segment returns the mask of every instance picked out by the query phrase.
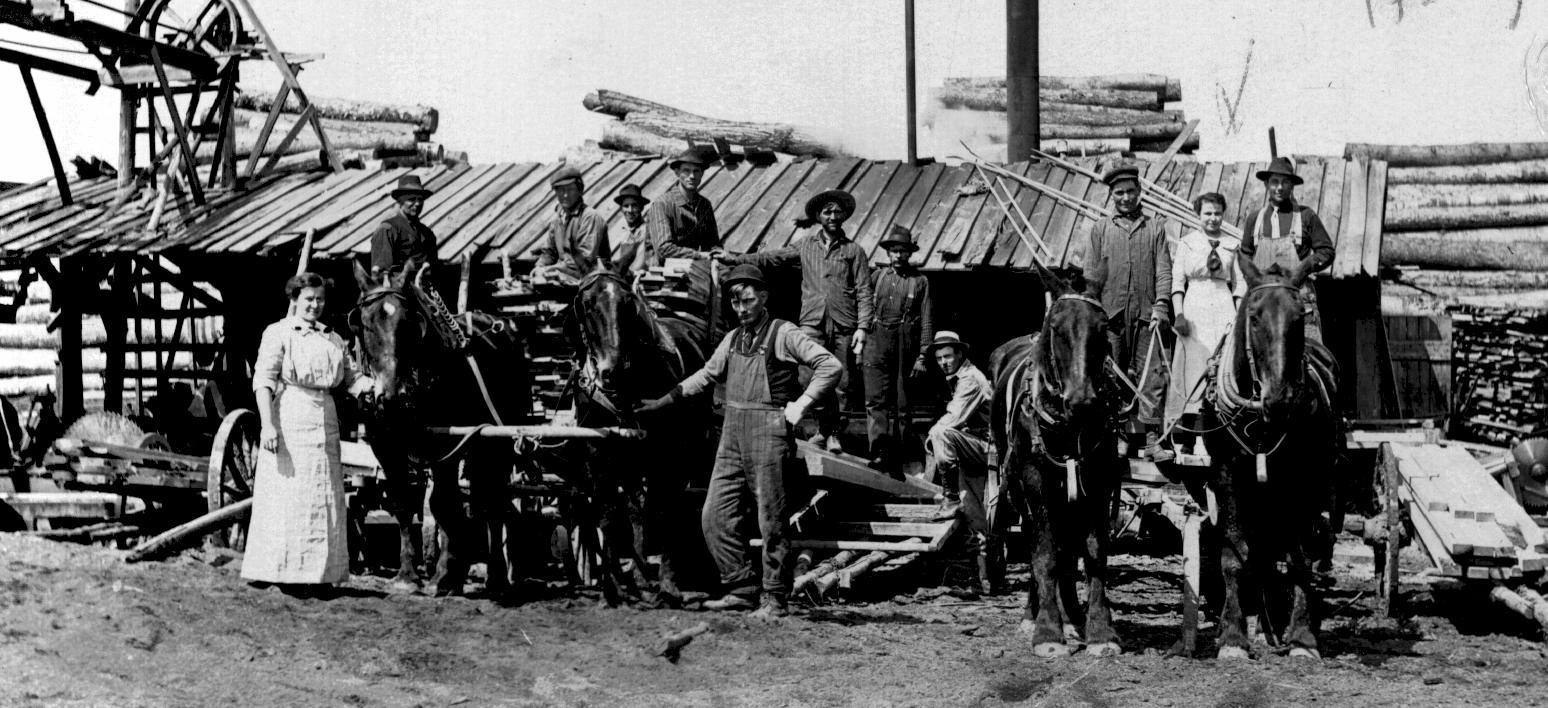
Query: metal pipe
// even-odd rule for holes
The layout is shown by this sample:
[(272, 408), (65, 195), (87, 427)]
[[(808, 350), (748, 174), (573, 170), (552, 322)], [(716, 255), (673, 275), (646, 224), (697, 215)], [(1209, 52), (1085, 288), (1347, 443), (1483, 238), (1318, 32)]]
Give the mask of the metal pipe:
[(1007, 55), (1006, 71), (1008, 135), (1007, 162), (1030, 161), (1034, 149), (1040, 147), (1039, 15), (1038, 0), (1006, 0), (1007, 24)]
[(917, 108), (915, 58), (915, 23), (914, 0), (905, 0), (905, 70), (907, 129), (907, 164), (914, 165), (918, 163), (917, 135)]

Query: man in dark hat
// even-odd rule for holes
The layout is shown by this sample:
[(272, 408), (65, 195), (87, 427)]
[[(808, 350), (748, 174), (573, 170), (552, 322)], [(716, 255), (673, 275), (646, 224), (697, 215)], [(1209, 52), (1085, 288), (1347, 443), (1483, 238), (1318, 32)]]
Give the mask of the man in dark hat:
[(615, 260), (625, 262), (630, 272), (637, 275), (645, 270), (651, 262), (652, 251), (645, 226), (645, 208), (649, 203), (638, 185), (630, 184), (623, 186), (614, 198), (624, 219), (611, 230), (609, 247)]
[(1101, 284), (1101, 301), (1108, 317), (1107, 330), (1111, 356), (1139, 388), (1135, 417), (1128, 422), (1127, 433), (1135, 435), (1143, 433), (1145, 455), (1155, 461), (1171, 460), (1174, 454), (1161, 446), (1160, 431), (1167, 379), (1161, 368), (1170, 358), (1159, 329), (1170, 326), (1171, 259), (1162, 217), (1145, 215), (1141, 210), (1141, 188), (1138, 167), (1120, 164), (1102, 177), (1110, 190), (1115, 214), (1095, 224), (1082, 258), (1086, 279)]
[(940, 331), (932, 340), (929, 349), (952, 391), (945, 414), (928, 432), (927, 439), (934, 475), (943, 489), (941, 505), (934, 516), (942, 521), (963, 512), (975, 531), (986, 536), (991, 533), (999, 484), (988, 466), (990, 408), (993, 397), (993, 389), (987, 378), (968, 358), (968, 347), (954, 331)]
[(411, 258), (420, 257), (427, 268), (437, 264), (437, 240), (432, 231), (419, 220), (427, 198), (432, 192), (422, 186), (420, 176), (408, 174), (399, 178), (396, 188), (392, 190), (391, 197), (396, 203), (396, 212), (379, 224), (371, 239), (371, 273), (378, 278), (382, 273), (397, 274)]
[[(1288, 274), (1299, 270), (1309, 275), (1330, 267), (1335, 255), (1334, 244), (1318, 215), (1311, 208), (1297, 204), (1292, 190), (1304, 180), (1296, 174), (1289, 158), (1273, 158), (1267, 169), (1257, 172), (1256, 177), (1266, 183), (1269, 205), (1245, 215), (1241, 224), (1242, 240), (1238, 252), (1242, 257), (1250, 258), (1260, 271), (1277, 264)], [(1306, 337), (1321, 342), (1320, 318), (1313, 281), (1308, 280), (1301, 289)], [(1238, 283), (1238, 297), (1245, 295), (1245, 283)]]
[(668, 163), (676, 178), (676, 183), (656, 200), (646, 220), (646, 228), (657, 259), (676, 258), (707, 258), (711, 250), (719, 246), (720, 236), (711, 203), (698, 192), (704, 171), (713, 162), (700, 150), (689, 147)]
[[(753, 609), (760, 585), (749, 555), (749, 543), (744, 533), (745, 509), (756, 505), (762, 544), (762, 599), (758, 617), (784, 616), (793, 579), (786, 528), (787, 512), (784, 467), (794, 454), (793, 427), (803, 416), (807, 408), (837, 382), (841, 370), (837, 360), (796, 326), (771, 317), (767, 311), (768, 288), (758, 267), (743, 264), (733, 269), (725, 281), (740, 326), (727, 333), (703, 368), (687, 377), (668, 395), (645, 403), (637, 409), (641, 413), (657, 410), (685, 397), (701, 394), (720, 382), (725, 389), (725, 418), (701, 520), (705, 540), (719, 569), (726, 595), (703, 604), (706, 609), (728, 610)], [(803, 391), (798, 382), (798, 366), (811, 367), (814, 373)]]
[(806, 218), (796, 223), (801, 226), (822, 225), (818, 231), (784, 247), (770, 251), (745, 254), (719, 253), (716, 258), (727, 264), (747, 263), (761, 267), (799, 265), (802, 276), (799, 326), (841, 360), (844, 374), (836, 397), (831, 396), (819, 401), (817, 414), (819, 430), (812, 442), (834, 453), (843, 452), (839, 435), (843, 428), (842, 412), (861, 402), (863, 377), (857, 366), (873, 317), (873, 297), (871, 273), (867, 253), (844, 233), (843, 224), (856, 209), (855, 199), (847, 192), (835, 189), (822, 192), (810, 198), (805, 205)]
[(874, 466), (890, 471), (897, 470), (900, 462), (896, 426), (901, 424), (897, 417), (906, 399), (906, 385), (910, 378), (922, 376), (928, 371), (929, 344), (934, 338), (934, 303), (928, 279), (909, 260), (918, 249), (910, 229), (895, 223), (890, 234), (878, 244), (889, 253), (890, 263), (875, 269), (873, 278), (874, 309), (869, 341), (863, 352), (867, 417), (867, 433)]
[(601, 261), (609, 257), (609, 246), (606, 231), (606, 220), (595, 210), (584, 204), (584, 182), (579, 169), (566, 165), (555, 172), (550, 178), (550, 184), (557, 200), (545, 228), (534, 275), (550, 282), (567, 285), (575, 285)]

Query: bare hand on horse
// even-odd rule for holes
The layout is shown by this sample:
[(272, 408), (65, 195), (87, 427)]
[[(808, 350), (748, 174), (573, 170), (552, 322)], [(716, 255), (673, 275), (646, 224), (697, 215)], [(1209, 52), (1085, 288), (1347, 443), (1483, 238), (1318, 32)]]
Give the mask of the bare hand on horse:
[(652, 399), (647, 400), (642, 402), (634, 408), (634, 413), (643, 413), (656, 411), (666, 407), (672, 403), (672, 396), (669, 392), (667, 395)]

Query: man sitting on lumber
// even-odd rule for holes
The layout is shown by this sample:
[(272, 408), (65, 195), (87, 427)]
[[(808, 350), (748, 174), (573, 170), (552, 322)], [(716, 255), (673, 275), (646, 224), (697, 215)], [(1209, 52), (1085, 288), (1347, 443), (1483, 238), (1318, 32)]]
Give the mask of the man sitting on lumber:
[(1171, 326), (1170, 293), (1172, 278), (1170, 253), (1162, 217), (1146, 215), (1141, 211), (1141, 190), (1138, 167), (1125, 165), (1113, 168), (1101, 178), (1110, 188), (1115, 214), (1093, 226), (1082, 262), (1087, 280), (1101, 284), (1101, 301), (1108, 317), (1107, 332), (1111, 355), (1138, 391), (1134, 418), (1127, 422), (1126, 434), (1144, 434), (1144, 454), (1155, 462), (1173, 459), (1175, 453), (1160, 446), (1161, 415), (1168, 381), (1161, 368), (1170, 357), (1159, 329)]
[(656, 200), (646, 220), (649, 237), (655, 251), (656, 265), (666, 258), (707, 258), (711, 250), (719, 246), (720, 237), (712, 205), (699, 191), (704, 171), (713, 162), (697, 149), (689, 147), (668, 163), (676, 178), (677, 182)]
[[(1333, 241), (1314, 210), (1296, 203), (1293, 192), (1295, 186), (1303, 183), (1288, 158), (1273, 158), (1267, 169), (1257, 172), (1257, 179), (1265, 181), (1270, 205), (1245, 215), (1241, 226), (1242, 238), (1238, 253), (1249, 259), (1262, 271), (1277, 263), (1288, 274), (1299, 269), (1308, 274), (1324, 270), (1332, 264), (1335, 252)], [(1300, 291), (1304, 309), (1305, 337), (1321, 343), (1320, 318), (1313, 281), (1306, 280)], [(1245, 294), (1245, 281), (1238, 283), (1238, 298)]]
[(545, 228), (538, 261), (533, 272), (534, 279), (541, 279), (553, 284), (576, 286), (584, 275), (592, 270), (599, 261), (607, 259), (609, 254), (605, 219), (595, 210), (585, 204), (583, 199), (585, 187), (581, 173), (575, 167), (565, 166), (556, 171), (549, 181), (557, 200)]
[(644, 197), (639, 185), (629, 184), (622, 187), (614, 199), (624, 219), (613, 228), (609, 236), (609, 248), (615, 263), (623, 261), (632, 275), (637, 276), (645, 271), (652, 261), (651, 255), (653, 251), (645, 227), (645, 209), (650, 200)]
[[(762, 602), (756, 616), (767, 618), (783, 616), (793, 580), (790, 562), (784, 469), (794, 452), (793, 429), (811, 403), (833, 387), (841, 373), (837, 359), (791, 323), (772, 318), (767, 311), (768, 288), (758, 267), (742, 264), (733, 269), (725, 281), (740, 325), (727, 333), (703, 368), (684, 379), (669, 395), (643, 403), (637, 412), (656, 411), (675, 401), (707, 391), (717, 383), (725, 384), (725, 417), (701, 520), (705, 541), (719, 569), (726, 596), (703, 604), (714, 611), (751, 609), (759, 594), (745, 530), (745, 511), (756, 506), (762, 545)], [(804, 364), (815, 372), (803, 391), (798, 384), (798, 367)]]
[(818, 224), (822, 228), (788, 246), (770, 251), (744, 254), (716, 253), (717, 260), (729, 264), (749, 263), (761, 267), (799, 265), (801, 272), (801, 304), (799, 322), (801, 329), (840, 359), (843, 368), (837, 395), (818, 400), (817, 415), (819, 430), (810, 442), (833, 453), (842, 453), (843, 411), (854, 408), (863, 401), (863, 376), (857, 365), (873, 320), (873, 283), (867, 252), (846, 235), (842, 225), (855, 212), (856, 202), (848, 192), (835, 189), (818, 193), (805, 203), (805, 218), (797, 220), (796, 225), (804, 229)]
[(986, 377), (968, 358), (968, 346), (954, 331), (940, 331), (928, 347), (952, 392), (945, 414), (928, 432), (927, 447), (936, 478), (942, 489), (942, 501), (934, 516), (938, 520), (951, 519), (960, 513), (964, 514), (975, 531), (986, 536), (991, 534), (998, 483), (990, 484), (991, 471), (988, 464), (990, 407), (993, 399), (993, 388)]

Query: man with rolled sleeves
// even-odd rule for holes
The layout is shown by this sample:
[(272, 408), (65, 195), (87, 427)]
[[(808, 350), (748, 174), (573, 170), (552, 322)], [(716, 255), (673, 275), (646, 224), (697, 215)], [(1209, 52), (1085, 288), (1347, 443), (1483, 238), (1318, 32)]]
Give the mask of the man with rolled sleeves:
[(612, 228), (609, 238), (609, 246), (614, 262), (626, 266), (629, 272), (636, 275), (645, 271), (650, 264), (652, 251), (645, 224), (645, 209), (649, 202), (638, 185), (629, 184), (623, 186), (614, 198), (624, 219)]
[[(756, 616), (767, 618), (784, 616), (793, 579), (786, 528), (787, 509), (784, 470), (794, 451), (793, 429), (811, 403), (836, 384), (841, 368), (835, 358), (793, 324), (772, 318), (767, 311), (768, 287), (759, 268), (741, 264), (731, 271), (725, 282), (740, 326), (727, 333), (703, 368), (684, 379), (667, 396), (643, 403), (637, 410), (642, 413), (661, 409), (680, 399), (703, 393), (719, 382), (725, 388), (725, 417), (701, 520), (705, 540), (718, 567), (726, 595), (703, 604), (707, 610), (752, 610), (759, 595), (759, 585), (749, 554), (749, 543), (743, 532), (745, 510), (755, 502), (762, 541), (762, 596)], [(803, 392), (798, 381), (798, 366), (809, 366), (814, 372)]]
[(672, 159), (668, 165), (676, 177), (676, 183), (656, 199), (646, 219), (646, 229), (655, 254), (656, 264), (667, 258), (708, 258), (711, 250), (720, 246), (720, 236), (712, 205), (698, 192), (704, 172), (712, 162), (701, 150), (689, 148)]
[(878, 244), (889, 254), (890, 263), (874, 270), (872, 287), (874, 304), (870, 339), (862, 354), (866, 397), (868, 443), (875, 468), (896, 471), (900, 463), (894, 427), (900, 423), (894, 419), (906, 399), (905, 388), (909, 379), (928, 373), (929, 345), (934, 337), (934, 303), (928, 279), (909, 260), (918, 249), (910, 229), (895, 223), (889, 235)]
[(1163, 363), (1170, 359), (1159, 330), (1171, 327), (1170, 295), (1171, 261), (1163, 218), (1142, 213), (1138, 167), (1121, 164), (1102, 176), (1111, 193), (1115, 214), (1095, 224), (1083, 258), (1085, 278), (1102, 284), (1101, 301), (1107, 316), (1107, 334), (1112, 357), (1139, 389), (1134, 418), (1127, 423), (1127, 434), (1144, 434), (1144, 455), (1155, 462), (1173, 459), (1174, 453), (1161, 446), (1161, 417), (1168, 378), (1162, 371)]
[(954, 331), (940, 331), (928, 347), (952, 392), (945, 414), (928, 432), (927, 443), (934, 474), (942, 488), (942, 501), (934, 516), (939, 520), (949, 519), (960, 513), (966, 517), (974, 531), (986, 537), (992, 535), (995, 504), (999, 486), (995, 474), (988, 466), (990, 409), (993, 398), (993, 388), (985, 375), (968, 358), (968, 347)]
[[(1315, 211), (1296, 202), (1293, 189), (1305, 181), (1296, 174), (1289, 158), (1274, 158), (1266, 169), (1256, 173), (1257, 178), (1266, 183), (1269, 205), (1257, 211), (1246, 214), (1241, 224), (1242, 238), (1238, 253), (1254, 262), (1260, 271), (1277, 264), (1288, 274), (1299, 270), (1309, 275), (1323, 270), (1331, 266), (1335, 253), (1333, 241)], [(1321, 343), (1320, 315), (1313, 281), (1308, 279), (1300, 289), (1304, 312), (1305, 337)], [(1237, 297), (1245, 295), (1246, 283), (1238, 283)]]
[(801, 303), (799, 324), (803, 331), (840, 359), (843, 373), (836, 393), (819, 400), (816, 413), (820, 430), (811, 441), (833, 453), (842, 452), (843, 410), (859, 405), (863, 398), (863, 376), (857, 365), (864, 348), (873, 317), (872, 278), (867, 253), (844, 232), (843, 225), (856, 208), (856, 202), (848, 192), (836, 189), (822, 192), (810, 198), (805, 205), (805, 219), (798, 221), (798, 226), (820, 225), (818, 230), (790, 245), (775, 250), (744, 254), (717, 253), (717, 259), (728, 264), (747, 263), (761, 267), (799, 265), (801, 273)]
[(533, 273), (534, 277), (553, 283), (574, 286), (601, 261), (607, 259), (609, 254), (605, 219), (595, 210), (584, 203), (584, 180), (579, 170), (567, 165), (557, 170), (549, 179), (556, 201), (547, 222), (539, 248), (539, 258)]

